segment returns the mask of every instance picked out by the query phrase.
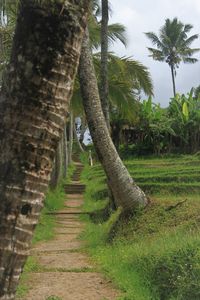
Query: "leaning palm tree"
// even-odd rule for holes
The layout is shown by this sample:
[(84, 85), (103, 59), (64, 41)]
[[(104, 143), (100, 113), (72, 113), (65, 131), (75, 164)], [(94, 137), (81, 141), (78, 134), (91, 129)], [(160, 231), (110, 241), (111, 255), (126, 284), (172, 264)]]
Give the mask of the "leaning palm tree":
[(146, 35), (157, 48), (147, 48), (150, 52), (150, 56), (155, 60), (167, 63), (170, 67), (172, 76), (173, 85), (173, 89), (174, 97), (176, 94), (176, 87), (175, 82), (176, 70), (181, 62), (188, 63), (195, 63), (199, 60), (191, 56), (197, 52), (200, 51), (200, 49), (196, 48), (192, 49), (190, 46), (194, 40), (198, 39), (198, 34), (193, 35), (188, 38), (188, 34), (193, 27), (191, 24), (184, 24), (176, 18), (172, 19), (174, 20), (166, 19), (165, 24), (161, 27), (158, 37), (154, 32), (149, 32), (145, 33)]
[(124, 214), (130, 214), (137, 208), (147, 206), (148, 200), (143, 191), (135, 184), (128, 171), (122, 162), (111, 140), (109, 133), (102, 110), (101, 105), (98, 88), (91, 50), (89, 43), (89, 38), (87, 30), (83, 42), (81, 56), (79, 66), (79, 78), (83, 103), (89, 127), (91, 133), (95, 148), (98, 154), (99, 159), (107, 176), (109, 187), (113, 195), (116, 207), (121, 207)]
[(67, 114), (81, 48), (81, 42), (87, 19), (88, 9), (90, 1), (86, 0), (78, 2), (71, 0), (63, 2), (58, 1), (51, 1), (21, 0), (11, 57), (4, 79), (2, 90), (0, 90), (0, 135), (1, 139), (0, 148), (0, 300), (15, 300), (15, 294), (20, 275), (27, 257), (34, 229), (37, 224), (52, 170), (52, 162), (65, 125), (65, 119)]

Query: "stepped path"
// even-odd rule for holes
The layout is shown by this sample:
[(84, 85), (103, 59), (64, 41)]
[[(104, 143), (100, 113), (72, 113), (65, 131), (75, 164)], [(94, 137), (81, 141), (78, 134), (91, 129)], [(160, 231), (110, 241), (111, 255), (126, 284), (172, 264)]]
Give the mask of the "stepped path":
[(107, 300), (116, 299), (119, 294), (103, 276), (97, 272), (87, 256), (81, 250), (84, 246), (83, 242), (79, 240), (78, 236), (84, 228), (84, 224), (79, 219), (81, 212), (81, 206), (83, 203), (83, 193), (86, 187), (79, 182), (80, 176), (83, 166), (78, 162), (76, 162), (76, 169), (71, 182), (65, 186), (67, 197), (64, 209), (55, 213), (56, 221), (57, 225), (55, 229), (56, 233), (55, 238), (50, 241), (37, 244), (32, 250), (32, 255), (36, 260), (39, 266), (36, 271), (30, 274), (30, 278), (28, 282), (30, 289), (24, 300)]

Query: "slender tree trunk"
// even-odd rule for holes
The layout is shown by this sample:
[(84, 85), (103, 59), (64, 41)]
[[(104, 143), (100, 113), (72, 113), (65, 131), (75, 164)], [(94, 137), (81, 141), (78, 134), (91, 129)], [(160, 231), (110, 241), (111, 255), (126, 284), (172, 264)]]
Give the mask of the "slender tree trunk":
[(74, 136), (75, 138), (80, 151), (81, 151), (83, 154), (84, 150), (79, 140), (76, 129), (75, 124), (74, 125)]
[(54, 186), (56, 187), (62, 176), (62, 140), (60, 140), (55, 153), (55, 179)]
[(69, 144), (68, 153), (68, 163), (71, 164), (72, 160), (73, 145), (74, 133), (73, 126), (74, 128), (74, 119), (72, 110), (71, 109), (70, 116), (69, 131), (69, 142), (68, 146)]
[(83, 140), (84, 142), (84, 136), (87, 129), (85, 117), (82, 117), (81, 120), (81, 126), (80, 135), (80, 139), (79, 140), (82, 146), (84, 145)]
[(56, 185), (56, 159), (54, 158), (52, 165), (52, 170), (50, 178), (49, 187), (52, 189), (54, 189)]
[(0, 300), (7, 300), (14, 299), (20, 275), (27, 257), (33, 232), (38, 220), (43, 203), (44, 195), (47, 189), (52, 169), (52, 163), (55, 153), (64, 125), (65, 119), (68, 109), (73, 86), (74, 78), (76, 72), (89, 3), (89, 0), (81, 1), (69, 0), (62, 3), (58, 1), (45, 1), (21, 0), (11, 59), (0, 96), (0, 224)]
[(133, 181), (125, 166), (123, 164), (114, 146), (109, 133), (102, 110), (100, 102), (98, 88), (92, 58), (92, 54), (89, 45), (89, 40), (88, 31), (87, 31), (83, 42), (79, 68), (79, 77), (84, 107), (90, 132), (91, 133), (96, 151), (106, 173), (109, 183), (109, 187), (111, 188), (115, 201), (117, 207), (122, 207), (125, 214), (130, 214), (139, 206), (143, 206), (147, 205), (147, 198), (143, 192)]
[(109, 92), (108, 79), (108, 22), (109, 18), (108, 9), (108, 0), (102, 0), (102, 11), (101, 32), (101, 56), (100, 81), (100, 95), (101, 103), (106, 122), (107, 126), (110, 132), (110, 125), (109, 104), (109, 100), (108, 96)]
[(67, 174), (68, 160), (68, 156), (67, 141), (66, 122), (65, 125), (63, 135), (63, 178), (66, 178)]
[(172, 65), (170, 66), (171, 70), (172, 79), (173, 87), (173, 92), (175, 98), (176, 95), (176, 90), (175, 79), (174, 66)]
[(51, 177), (50, 182), (50, 186), (52, 189), (56, 188), (56, 187), (62, 176), (62, 142), (60, 141), (55, 152), (55, 157), (52, 169)]

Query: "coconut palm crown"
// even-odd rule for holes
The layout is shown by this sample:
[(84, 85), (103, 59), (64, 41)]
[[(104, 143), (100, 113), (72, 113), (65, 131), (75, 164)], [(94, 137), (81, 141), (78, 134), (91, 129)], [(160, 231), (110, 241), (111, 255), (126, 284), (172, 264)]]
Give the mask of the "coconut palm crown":
[(193, 27), (191, 24), (184, 24), (176, 18), (172, 20), (166, 18), (164, 26), (162, 26), (158, 35), (152, 32), (145, 33), (146, 35), (157, 48), (148, 48), (150, 55), (153, 59), (158, 61), (165, 62), (170, 66), (172, 76), (174, 97), (176, 94), (176, 87), (175, 82), (176, 70), (181, 62), (188, 63), (195, 63), (199, 60), (191, 56), (200, 50), (199, 48), (190, 48), (191, 43), (198, 38), (198, 34), (195, 34), (189, 37), (188, 38), (188, 34)]

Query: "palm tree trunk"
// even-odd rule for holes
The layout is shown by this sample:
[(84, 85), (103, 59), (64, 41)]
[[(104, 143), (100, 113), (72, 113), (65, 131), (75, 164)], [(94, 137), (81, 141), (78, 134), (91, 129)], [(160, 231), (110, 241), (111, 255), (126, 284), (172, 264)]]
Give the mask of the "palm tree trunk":
[(100, 95), (101, 103), (106, 122), (107, 126), (110, 132), (110, 125), (109, 106), (109, 102), (108, 95), (109, 91), (108, 82), (108, 22), (109, 18), (108, 9), (108, 0), (102, 0), (102, 11), (101, 32), (101, 57), (100, 78)]
[(74, 136), (77, 143), (78, 147), (80, 151), (80, 152), (84, 153), (85, 152), (79, 140), (76, 129), (75, 124), (74, 125)]
[(87, 129), (86, 123), (85, 116), (81, 118), (81, 123), (80, 136), (79, 140), (81, 145), (82, 145), (83, 148), (84, 146), (84, 142), (83, 144), (84, 138), (84, 136)]
[(61, 147), (62, 149), (61, 142), (62, 141), (60, 141), (55, 152), (55, 158), (52, 167), (51, 177), (50, 182), (49, 184), (52, 189), (56, 188), (57, 185), (62, 176), (62, 152)]
[(56, 150), (55, 157), (55, 184), (54, 182), (56, 188), (56, 186), (57, 186), (62, 177), (62, 140), (60, 140)]
[(68, 163), (71, 164), (72, 160), (73, 145), (74, 133), (74, 129), (73, 131), (74, 125), (74, 119), (72, 110), (71, 109), (70, 115), (69, 130), (69, 142), (68, 146), (69, 144), (68, 153)]
[(0, 300), (13, 300), (22, 270), (28, 254), (34, 229), (38, 221), (44, 198), (48, 185), (52, 168), (52, 163), (59, 140), (62, 133), (72, 91), (74, 79), (78, 63), (83, 33), (89, 4), (89, 0), (78, 1), (70, 0), (64, 2), (56, 1), (47, 1), (21, 0), (11, 59), (0, 94), (0, 223)]
[(67, 141), (67, 137), (66, 122), (65, 125), (63, 135), (63, 178), (66, 178), (67, 174), (68, 160), (68, 156)]
[(99, 95), (96, 77), (92, 59), (92, 54), (89, 45), (89, 41), (88, 30), (83, 41), (83, 42), (79, 68), (79, 78), (84, 107), (90, 132), (92, 136), (95, 148), (107, 176), (109, 183), (109, 187), (111, 188), (115, 201), (116, 207), (122, 207), (125, 214), (130, 214), (139, 206), (146, 206), (148, 201), (142, 190), (136, 185), (122, 162), (114, 146), (109, 133), (102, 110)]
[(175, 80), (174, 65), (172, 65), (170, 66), (171, 70), (172, 79), (173, 87), (173, 92), (175, 98), (176, 95), (176, 89)]

